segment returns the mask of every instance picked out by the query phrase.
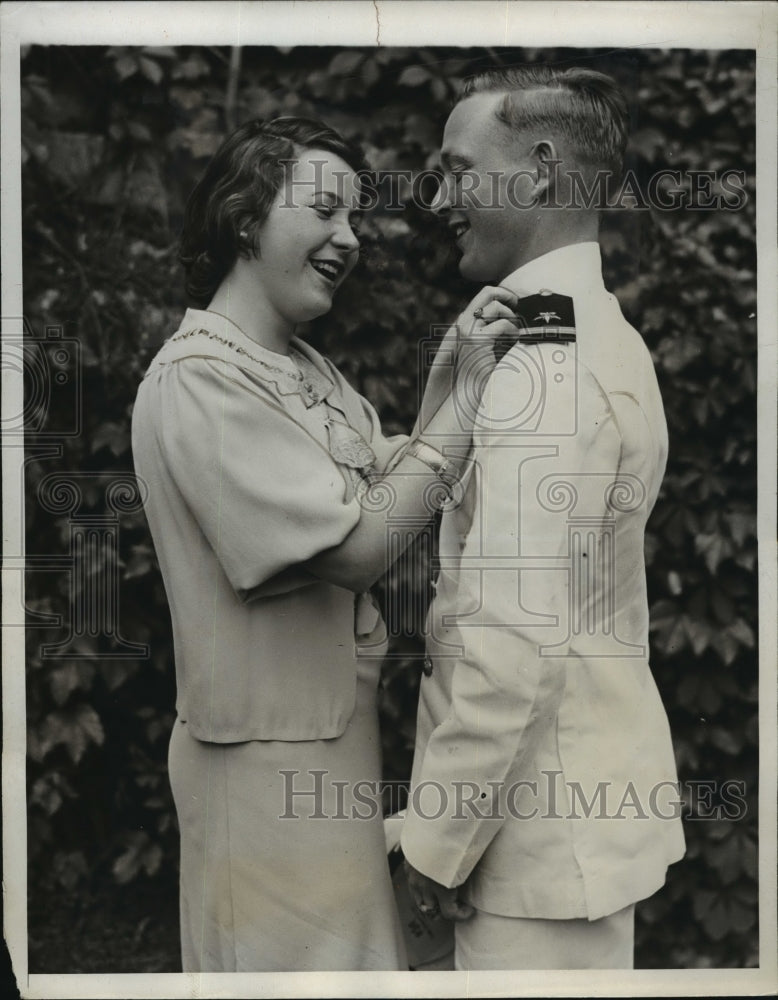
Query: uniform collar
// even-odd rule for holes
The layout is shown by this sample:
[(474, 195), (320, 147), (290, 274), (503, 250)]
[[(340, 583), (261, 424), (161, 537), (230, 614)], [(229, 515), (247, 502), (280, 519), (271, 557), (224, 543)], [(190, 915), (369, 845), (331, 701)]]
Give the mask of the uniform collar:
[(521, 296), (534, 294), (544, 289), (572, 297), (604, 290), (600, 249), (599, 243), (593, 241), (568, 245), (548, 252), (530, 261), (506, 277), (500, 284)]

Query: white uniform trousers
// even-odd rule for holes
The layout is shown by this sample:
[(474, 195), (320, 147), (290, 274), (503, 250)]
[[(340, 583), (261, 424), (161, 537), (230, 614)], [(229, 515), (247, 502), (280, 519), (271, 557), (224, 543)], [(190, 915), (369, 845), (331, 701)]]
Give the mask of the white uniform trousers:
[(544, 919), (501, 916), (478, 910), (469, 920), (456, 923), (455, 969), (463, 971), (483, 970), (630, 969), (634, 967), (634, 903), (615, 913), (593, 921), (581, 918), (571, 919)]

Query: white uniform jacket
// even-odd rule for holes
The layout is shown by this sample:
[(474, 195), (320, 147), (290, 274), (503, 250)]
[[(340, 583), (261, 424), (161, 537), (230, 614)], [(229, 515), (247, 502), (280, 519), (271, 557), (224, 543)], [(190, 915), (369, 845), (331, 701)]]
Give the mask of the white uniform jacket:
[[(648, 618), (644, 558), (644, 529), (664, 474), (668, 431), (650, 353), (603, 284), (598, 244), (588, 243), (559, 248), (529, 263), (501, 282), (523, 297), (548, 290), (574, 298), (576, 342), (517, 344), (505, 355), (488, 382), (477, 417), (471, 471), (459, 503), (443, 515), (440, 543), (441, 570), (428, 620), (427, 653), (432, 672), (422, 680), (411, 798), (400, 842), (413, 867), (448, 887), (465, 884), (465, 897), (481, 910), (509, 916), (597, 919), (655, 892), (664, 883), (667, 866), (683, 857), (684, 845), (675, 764), (667, 718), (648, 664)], [(555, 320), (539, 316), (536, 325)]]

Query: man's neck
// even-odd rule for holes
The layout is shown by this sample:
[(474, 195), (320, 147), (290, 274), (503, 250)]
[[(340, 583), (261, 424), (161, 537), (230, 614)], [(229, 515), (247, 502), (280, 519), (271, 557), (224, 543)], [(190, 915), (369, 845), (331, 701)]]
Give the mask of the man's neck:
[(601, 269), (601, 255), (597, 241), (579, 241), (554, 248), (526, 262), (500, 280), (499, 284), (511, 289), (520, 296), (532, 295), (542, 289), (548, 289), (561, 294), (574, 296), (584, 292), (588, 294), (601, 291), (604, 287)]
[(567, 225), (563, 214), (553, 229), (538, 226), (533, 238), (529, 242), (517, 261), (514, 270), (527, 264), (532, 261), (553, 251), (564, 247), (582, 243), (598, 242), (599, 230), (599, 220), (597, 216), (593, 215), (584, 220), (576, 219), (575, 225)]

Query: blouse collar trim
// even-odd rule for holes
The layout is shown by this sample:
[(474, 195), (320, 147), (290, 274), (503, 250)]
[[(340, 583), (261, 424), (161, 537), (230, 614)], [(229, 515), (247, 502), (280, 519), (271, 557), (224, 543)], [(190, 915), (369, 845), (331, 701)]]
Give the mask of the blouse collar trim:
[(297, 338), (292, 338), (289, 356), (269, 350), (251, 339), (229, 319), (215, 312), (189, 308), (186, 312), (177, 331), (166, 341), (155, 360), (164, 363), (180, 360), (187, 357), (209, 357), (232, 363), (273, 384), (280, 396), (299, 395), (308, 408), (326, 398), (335, 388), (333, 381), (326, 373), (325, 362), (314, 350)]

